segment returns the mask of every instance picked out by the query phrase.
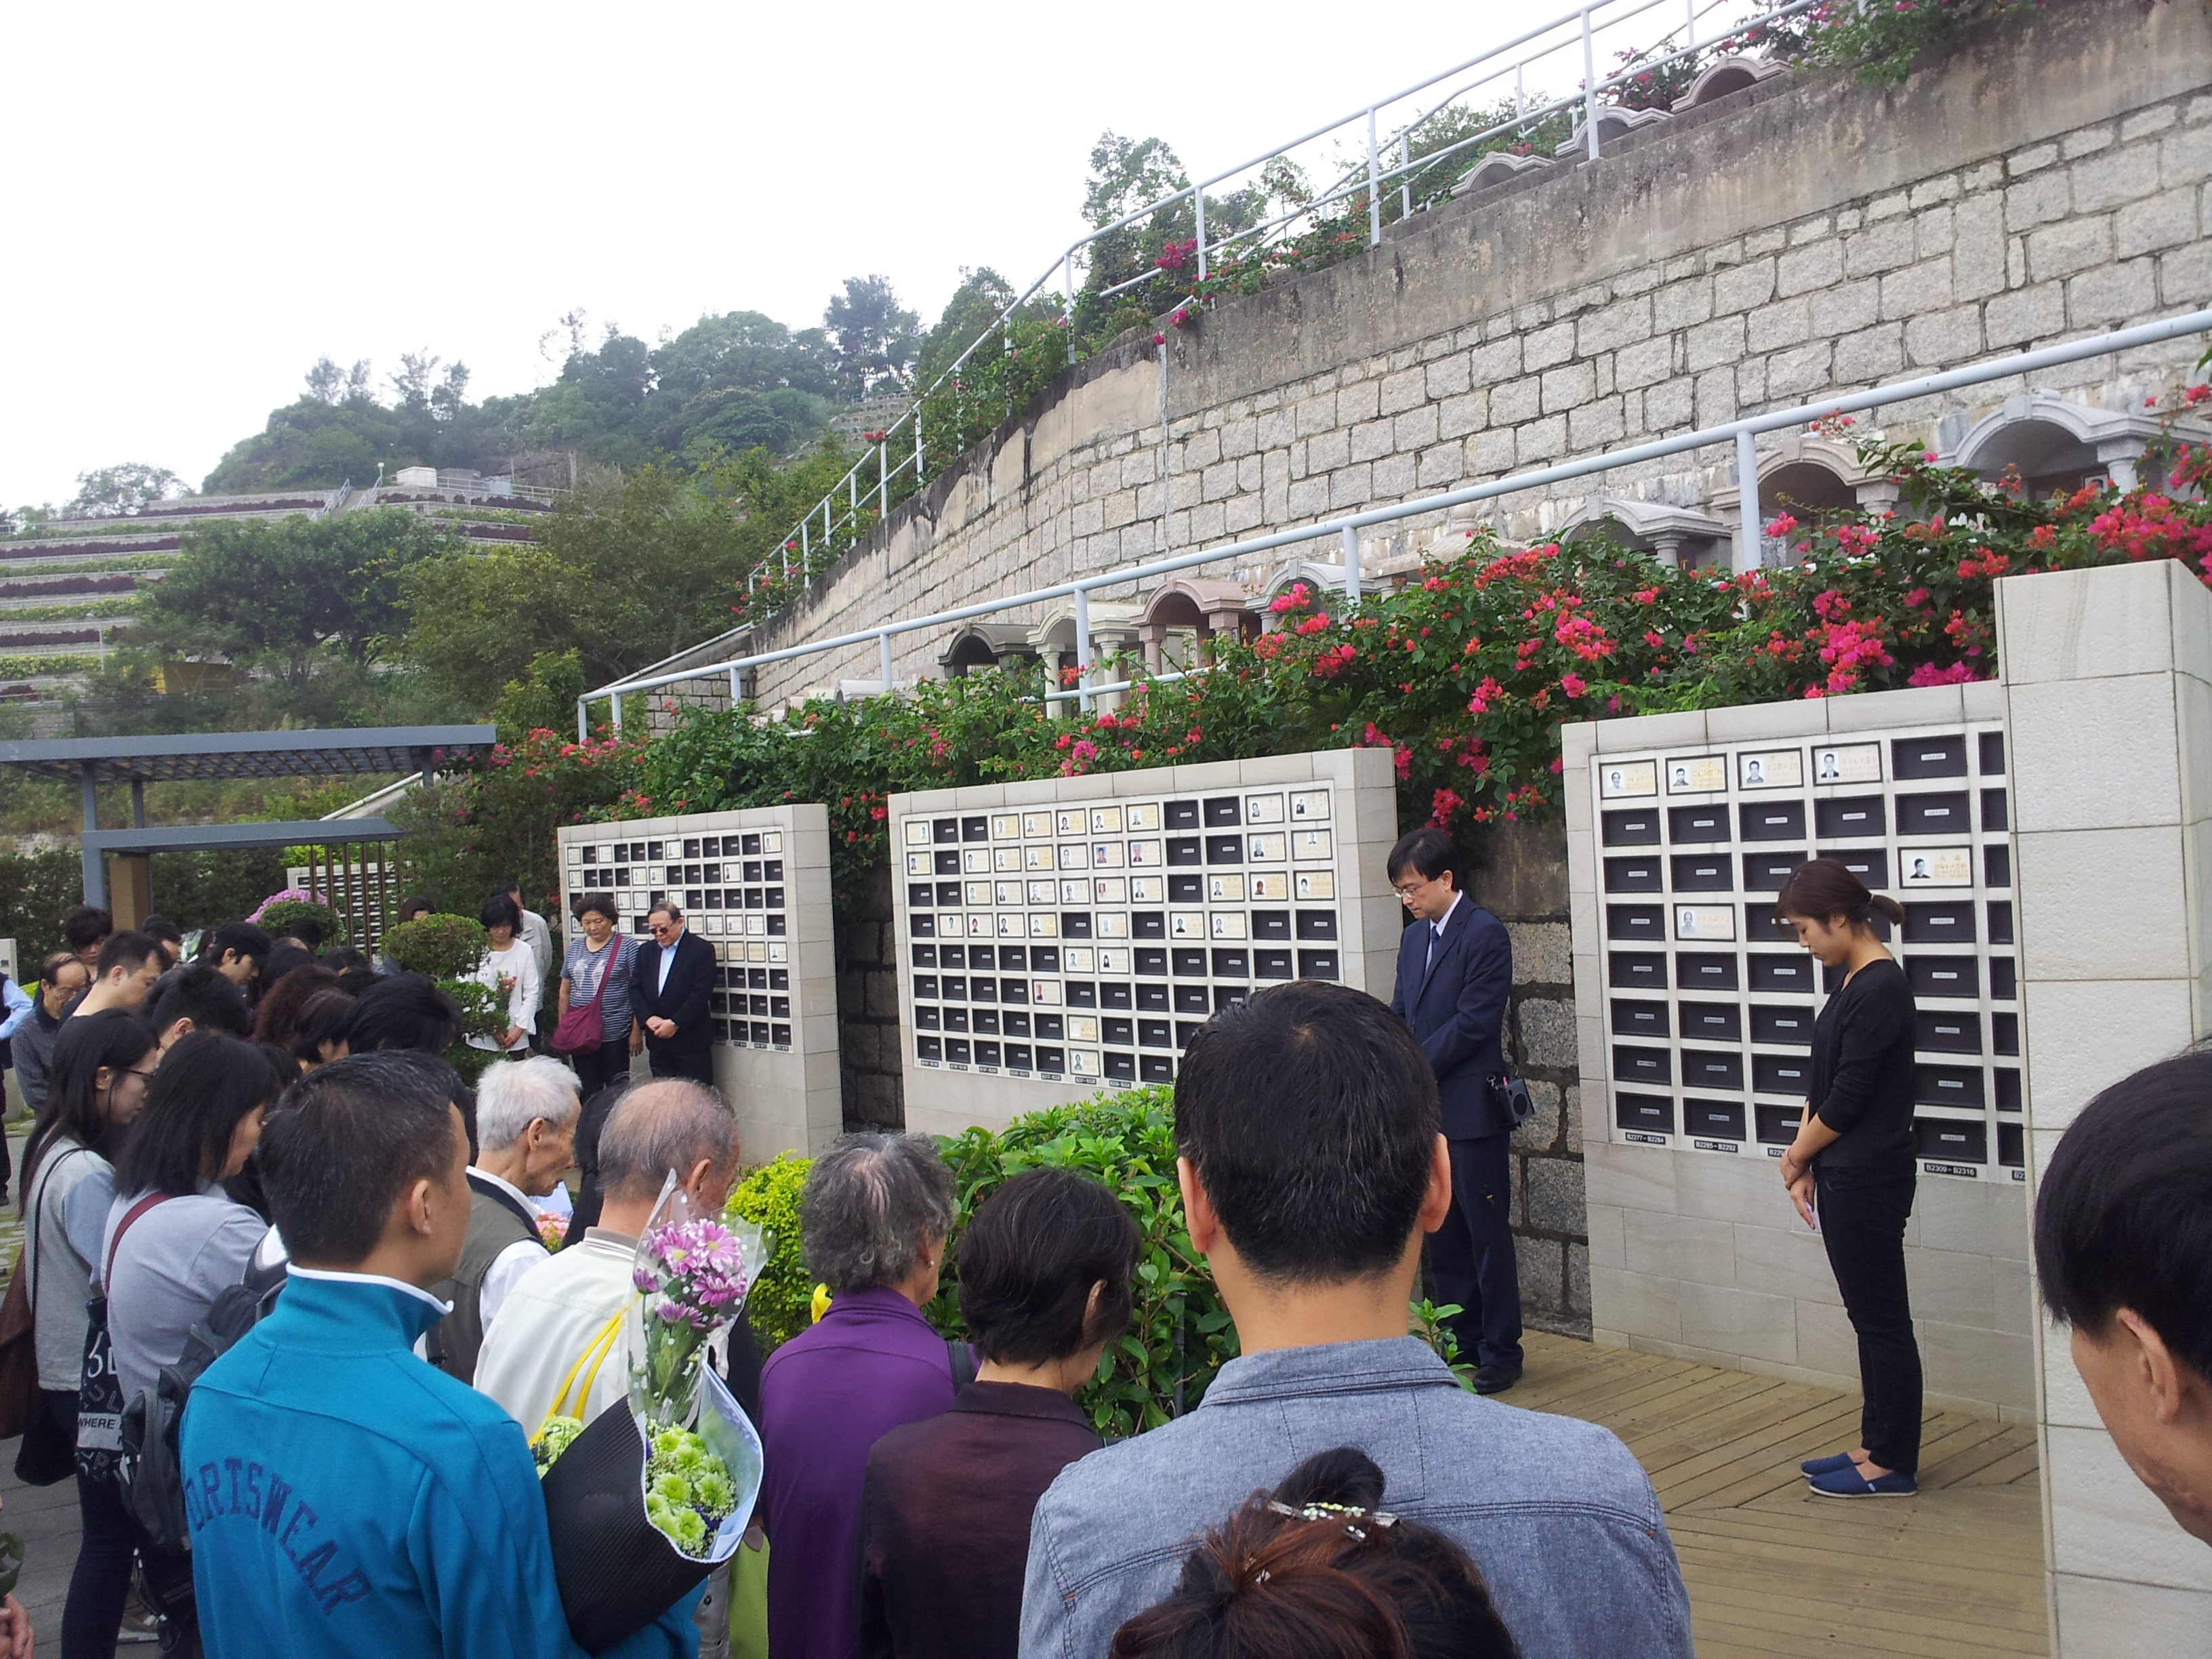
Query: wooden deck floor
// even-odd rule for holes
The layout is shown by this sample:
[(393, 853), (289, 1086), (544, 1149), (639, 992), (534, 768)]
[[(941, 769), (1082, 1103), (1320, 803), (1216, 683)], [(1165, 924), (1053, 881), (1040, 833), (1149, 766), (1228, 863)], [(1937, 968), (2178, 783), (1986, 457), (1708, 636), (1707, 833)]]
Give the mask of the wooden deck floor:
[(1935, 1411), (1927, 1416), (1918, 1497), (1848, 1504), (1810, 1496), (1797, 1464), (1857, 1443), (1857, 1395), (1531, 1332), (1524, 1380), (1504, 1399), (1516, 1405), (1600, 1422), (1620, 1435), (1650, 1474), (1664, 1509), (1688, 1589), (1700, 1659), (1751, 1659), (1812, 1653), (1974, 1659), (2048, 1652), (2039, 1509), (2039, 1474), (2033, 1429)]

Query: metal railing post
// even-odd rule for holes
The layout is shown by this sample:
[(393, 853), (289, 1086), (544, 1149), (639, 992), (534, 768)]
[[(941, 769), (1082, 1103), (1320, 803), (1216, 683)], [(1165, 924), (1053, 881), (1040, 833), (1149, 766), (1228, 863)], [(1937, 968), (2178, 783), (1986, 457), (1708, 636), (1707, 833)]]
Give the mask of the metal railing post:
[(1195, 248), (1197, 264), (1197, 280), (1202, 282), (1206, 278), (1207, 268), (1204, 190), (1202, 185), (1194, 188), (1193, 191), (1195, 206)]
[(803, 574), (811, 574), (811, 512), (801, 525), (801, 569)]
[(879, 524), (888, 519), (888, 453), (889, 435), (887, 432), (884, 438), (878, 442), (879, 483), (878, 500)]
[(577, 740), (580, 744), (588, 742), (588, 720), (586, 699), (579, 697), (576, 703), (577, 722)]
[(1345, 589), (1347, 607), (1357, 606), (1361, 599), (1362, 580), (1358, 531), (1357, 526), (1346, 525), (1342, 531), (1342, 550), (1345, 572)]
[(1584, 116), (1587, 159), (1595, 162), (1600, 156), (1600, 143), (1597, 124), (1596, 78), (1589, 6), (1585, 5), (1580, 15), (1585, 74), (1583, 90)]
[(915, 427), (914, 441), (914, 454), (916, 492), (919, 493), (924, 481), (923, 434), (921, 404), (918, 398), (912, 411)]
[(1410, 127), (1401, 135), (1400, 167), (1401, 176), (1401, 218), (1410, 217), (1413, 211), (1410, 188), (1412, 175), (1412, 134)]
[(613, 737), (619, 740), (623, 733), (623, 714), (621, 692), (617, 690), (611, 697), (611, 727)]
[(732, 666), (728, 672), (729, 694), (732, 708), (743, 701), (740, 670)]
[(880, 684), (883, 692), (889, 695), (894, 689), (894, 670), (891, 636), (888, 629), (878, 634)]
[(1750, 428), (1738, 429), (1735, 439), (1737, 466), (1741, 492), (1741, 514), (1739, 541), (1735, 567), (1739, 573), (1759, 569), (1763, 563), (1763, 536), (1754, 436)]
[(1381, 228), (1379, 163), (1376, 131), (1376, 111), (1371, 106), (1368, 111), (1368, 186), (1370, 246), (1379, 246)]
[(1079, 686), (1084, 694), (1079, 700), (1079, 708), (1087, 713), (1093, 708), (1093, 700), (1089, 691), (1092, 659), (1092, 641), (1091, 630), (1087, 589), (1079, 585), (1074, 591), (1074, 600), (1077, 664), (1079, 671)]

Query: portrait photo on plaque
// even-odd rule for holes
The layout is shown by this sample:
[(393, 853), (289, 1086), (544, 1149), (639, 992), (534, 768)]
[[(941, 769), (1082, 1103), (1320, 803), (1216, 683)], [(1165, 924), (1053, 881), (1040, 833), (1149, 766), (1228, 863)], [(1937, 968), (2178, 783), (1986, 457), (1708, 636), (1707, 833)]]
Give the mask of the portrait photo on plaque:
[(1327, 789), (1295, 792), (1290, 795), (1290, 812), (1292, 819), (1302, 821), (1322, 821), (1330, 817), (1330, 794)]
[(1605, 762), (1599, 764), (1598, 771), (1601, 796), (1605, 799), (1631, 799), (1655, 796), (1657, 793), (1658, 763), (1651, 760), (1632, 762)]
[(1738, 757), (1739, 787), (1747, 790), (1802, 787), (1803, 780), (1803, 753), (1798, 749), (1741, 753)]
[(1727, 942), (1735, 939), (1735, 913), (1733, 905), (1680, 905), (1674, 907), (1675, 936), (1680, 941)]
[(1881, 747), (1877, 743), (1815, 748), (1814, 751), (1814, 784), (1819, 785), (1879, 782), (1882, 777)]
[(1964, 846), (1901, 849), (1898, 854), (1900, 886), (1911, 888), (1972, 887), (1974, 879), (1972, 849)]
[(1707, 793), (1724, 790), (1728, 786), (1725, 758), (1717, 756), (1670, 757), (1665, 763), (1668, 793)]

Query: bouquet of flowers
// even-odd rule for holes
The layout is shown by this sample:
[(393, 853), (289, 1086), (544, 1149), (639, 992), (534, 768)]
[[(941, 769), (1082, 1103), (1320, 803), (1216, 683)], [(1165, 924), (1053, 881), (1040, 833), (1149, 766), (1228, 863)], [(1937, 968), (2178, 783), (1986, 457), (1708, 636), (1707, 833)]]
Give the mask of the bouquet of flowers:
[(738, 1549), (760, 1489), (764, 1463), (757, 1432), (705, 1358), (709, 1339), (738, 1316), (770, 1251), (770, 1237), (749, 1223), (727, 1224), (696, 1208), (670, 1177), (641, 1237), (632, 1277), (642, 1299), (644, 1338), (631, 1358), (627, 1400), (586, 1424), (549, 1419), (533, 1443), (547, 1502), (556, 1576), (572, 1633), (586, 1651), (602, 1652), (647, 1624)]
[(548, 1252), (557, 1252), (563, 1247), (568, 1225), (568, 1217), (548, 1211), (539, 1212), (537, 1228), (541, 1240)]
[(690, 1426), (696, 1414), (698, 1384), (706, 1345), (712, 1335), (735, 1319), (772, 1250), (773, 1237), (751, 1222), (696, 1212), (689, 1196), (675, 1187), (672, 1174), (640, 1241), (632, 1279), (645, 1298), (643, 1352), (632, 1358), (629, 1393), (633, 1409), (653, 1429)]

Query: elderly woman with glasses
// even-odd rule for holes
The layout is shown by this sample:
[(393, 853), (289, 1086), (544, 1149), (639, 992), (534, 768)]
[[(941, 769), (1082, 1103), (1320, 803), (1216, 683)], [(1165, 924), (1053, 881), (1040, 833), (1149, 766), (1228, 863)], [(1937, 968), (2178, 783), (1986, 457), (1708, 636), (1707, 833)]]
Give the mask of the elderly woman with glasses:
[(759, 1508), (771, 1547), (769, 1577), (769, 1650), (780, 1659), (849, 1659), (859, 1651), (860, 1620), (856, 1567), (863, 1490), (871, 1449), (889, 1430), (940, 1415), (955, 1403), (954, 1354), (921, 1311), (937, 1292), (942, 1257), (956, 1213), (954, 1179), (927, 1136), (861, 1133), (844, 1137), (813, 1162), (801, 1197), (800, 1217), (805, 1261), (833, 1296), (821, 1321), (781, 1346), (763, 1368), (761, 1424), (768, 1469)]

